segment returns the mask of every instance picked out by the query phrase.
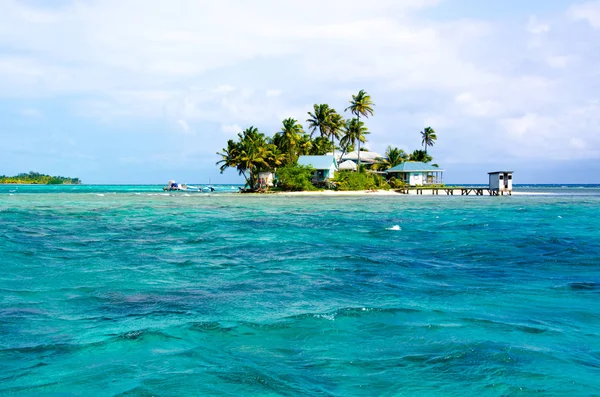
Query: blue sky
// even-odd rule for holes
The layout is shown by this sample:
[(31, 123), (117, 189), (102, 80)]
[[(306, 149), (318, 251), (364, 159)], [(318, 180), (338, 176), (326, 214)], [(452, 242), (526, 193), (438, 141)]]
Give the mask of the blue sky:
[(352, 93), (365, 88), (376, 103), (375, 116), (366, 122), (371, 132), (367, 147), (383, 153), (389, 144), (411, 151), (420, 145), (419, 131), (429, 124), (437, 130), (439, 140), (430, 153), (446, 171), (445, 180), (450, 183), (485, 182), (488, 171), (503, 168), (515, 169), (515, 183), (600, 183), (600, 1), (543, 0), (488, 2), (469, 0), (376, 0), (368, 2), (334, 0), (274, 1), (129, 0), (47, 1), (21, 0), (2, 2), (0, 18), (0, 175), (30, 171), (81, 177), (85, 183), (163, 183), (170, 179), (198, 183), (232, 183), (241, 181), (234, 172), (218, 173), (216, 154), (231, 136), (251, 125), (270, 135), (278, 130), (283, 118), (292, 117), (304, 121), (313, 103), (327, 103), (342, 112)]

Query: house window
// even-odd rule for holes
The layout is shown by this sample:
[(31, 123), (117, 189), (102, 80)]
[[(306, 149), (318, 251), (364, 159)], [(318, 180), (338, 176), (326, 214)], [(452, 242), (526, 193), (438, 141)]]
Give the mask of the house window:
[(508, 180), (512, 180), (512, 175), (508, 175)]
[(503, 178), (504, 180), (503, 175), (499, 175), (499, 180), (503, 180)]

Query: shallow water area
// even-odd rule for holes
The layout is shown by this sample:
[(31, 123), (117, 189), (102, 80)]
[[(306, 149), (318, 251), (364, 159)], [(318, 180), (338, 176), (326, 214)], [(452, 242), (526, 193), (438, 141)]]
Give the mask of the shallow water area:
[[(327, 396), (420, 395), (555, 395), (584, 396), (600, 394), (600, 197), (596, 188), (550, 187), (541, 193), (500, 197), (422, 196), (296, 196), (231, 194), (238, 186), (216, 186), (216, 193), (166, 193), (158, 186), (15, 186), (0, 186), (0, 395), (323, 395)], [(531, 193), (545, 189), (532, 186)]]

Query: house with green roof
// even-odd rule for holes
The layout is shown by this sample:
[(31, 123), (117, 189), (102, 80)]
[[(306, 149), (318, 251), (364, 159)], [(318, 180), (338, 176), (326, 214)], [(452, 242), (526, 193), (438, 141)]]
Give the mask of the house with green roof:
[(387, 170), (388, 178), (394, 177), (412, 186), (434, 185), (443, 184), (443, 170), (436, 166), (421, 162), (413, 162), (409, 161), (400, 164)]
[(312, 182), (315, 183), (321, 182), (325, 182), (330, 179), (334, 178), (336, 172), (338, 168), (337, 161), (333, 155), (318, 155), (306, 156), (302, 155), (304, 156), (299, 156), (298, 165), (309, 166), (315, 169), (313, 176)]

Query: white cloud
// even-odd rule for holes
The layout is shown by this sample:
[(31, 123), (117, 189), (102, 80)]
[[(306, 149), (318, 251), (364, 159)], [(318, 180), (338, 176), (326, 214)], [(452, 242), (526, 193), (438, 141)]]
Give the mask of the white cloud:
[(586, 1), (575, 5), (570, 8), (569, 13), (570, 17), (575, 20), (584, 20), (588, 22), (592, 27), (596, 29), (600, 29), (600, 0), (596, 0), (594, 1)]
[(377, 104), (375, 117), (366, 122), (373, 132), (368, 146), (383, 151), (390, 141), (407, 149), (419, 147), (418, 131), (429, 124), (438, 130), (438, 142), (432, 153), (450, 161), (461, 151), (481, 159), (497, 155), (498, 143), (509, 145), (513, 155), (528, 158), (537, 145), (554, 156), (594, 156), (598, 151), (599, 140), (586, 134), (574, 138), (569, 124), (591, 129), (598, 120), (594, 113), (600, 58), (592, 54), (598, 39), (586, 25), (587, 35), (577, 36), (577, 46), (573, 46), (572, 20), (583, 19), (600, 28), (600, 1), (588, 1), (572, 7), (564, 15), (539, 12), (521, 20), (428, 19), (420, 13), (439, 4), (437, 0), (382, 0), (368, 3), (337, 0), (277, 1), (273, 0), (175, 1), (167, 3), (160, 0), (108, 0), (68, 3), (61, 8), (36, 8), (25, 2), (6, 2), (0, 17), (0, 98), (69, 98), (69, 108), (78, 115), (108, 124), (123, 119), (143, 122), (165, 120), (175, 143), (201, 145), (206, 154), (222, 147), (224, 136), (232, 136), (252, 124), (268, 134), (278, 130), (282, 119), (291, 116), (303, 122), (313, 103), (328, 102), (341, 112), (351, 94), (364, 87)]
[(556, 160), (596, 158), (600, 155), (600, 138), (597, 133), (600, 128), (600, 105), (596, 103), (591, 103), (586, 106), (568, 108), (554, 115), (542, 115), (535, 113), (530, 113), (519, 117), (503, 119), (502, 123), (507, 133), (506, 143), (504, 147), (509, 149), (511, 154), (521, 157), (527, 157), (537, 159)]
[(528, 23), (528, 27), (527, 27), (530, 33), (537, 35), (541, 34), (546, 33), (550, 30), (550, 25), (546, 23), (541, 22), (538, 18), (537, 16), (531, 16)]
[(232, 137), (236, 135), (240, 132), (242, 132), (243, 128), (236, 124), (226, 124), (221, 126), (221, 130), (224, 134), (228, 136), (232, 136)]
[(190, 127), (187, 121), (186, 121), (182, 119), (178, 119), (177, 122), (183, 133), (188, 135), (193, 134), (193, 132)]
[(27, 118), (31, 118), (35, 119), (43, 117), (43, 115), (41, 111), (37, 109), (33, 108), (25, 108), (19, 110), (18, 113), (22, 116)]

